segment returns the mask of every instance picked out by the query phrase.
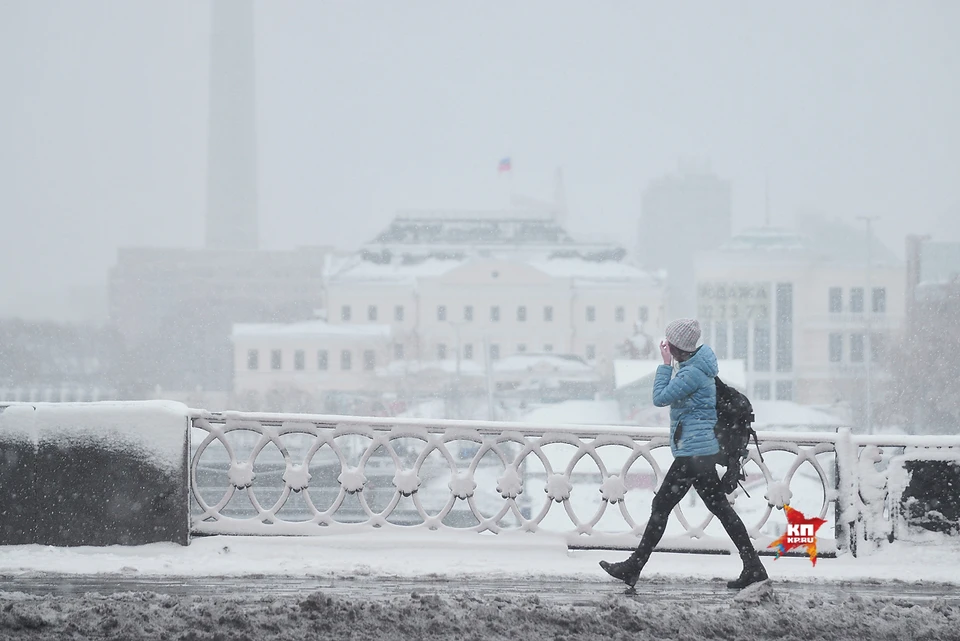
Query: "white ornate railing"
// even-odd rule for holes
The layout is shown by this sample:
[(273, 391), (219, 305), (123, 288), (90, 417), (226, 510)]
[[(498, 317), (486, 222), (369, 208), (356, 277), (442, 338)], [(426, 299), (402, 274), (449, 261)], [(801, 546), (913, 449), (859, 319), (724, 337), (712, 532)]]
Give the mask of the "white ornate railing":
[[(645, 525), (653, 495), (672, 459), (665, 428), (568, 425), (549, 428), (513, 423), (193, 411), (191, 482), (194, 500), (192, 526), (195, 534), (315, 534), (387, 527), (410, 527), (464, 529), (478, 532), (545, 531), (565, 535), (571, 547), (634, 547)], [(843, 433), (760, 433), (761, 460), (753, 450), (747, 466), (747, 495), (739, 490), (731, 497), (759, 548), (783, 533), (785, 518), (776, 508), (786, 504), (839, 525), (836, 540), (829, 525), (820, 531), (819, 554), (835, 552), (835, 541), (849, 535), (848, 518), (835, 518), (836, 508), (854, 504), (855, 480), (845, 479), (835, 452), (849, 446), (849, 434)], [(692, 492), (675, 510), (661, 549), (729, 550), (730, 546), (719, 525)]]

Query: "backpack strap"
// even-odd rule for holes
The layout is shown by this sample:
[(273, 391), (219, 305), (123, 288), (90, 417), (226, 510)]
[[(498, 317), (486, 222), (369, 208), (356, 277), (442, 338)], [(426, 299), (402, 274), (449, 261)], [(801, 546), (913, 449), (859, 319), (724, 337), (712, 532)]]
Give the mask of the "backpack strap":
[[(756, 431), (752, 427), (748, 427), (749, 433), (753, 438), (761, 462), (763, 462), (763, 458), (762, 453), (759, 447), (758, 437)], [(749, 436), (748, 439), (749, 441)]]

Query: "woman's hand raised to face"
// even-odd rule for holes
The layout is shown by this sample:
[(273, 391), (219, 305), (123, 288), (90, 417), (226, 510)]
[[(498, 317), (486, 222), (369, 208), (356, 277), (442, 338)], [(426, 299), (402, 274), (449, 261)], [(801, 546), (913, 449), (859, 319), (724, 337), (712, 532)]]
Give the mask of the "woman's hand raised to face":
[(672, 359), (672, 355), (671, 355), (668, 342), (665, 340), (660, 341), (660, 351), (664, 364), (671, 365)]

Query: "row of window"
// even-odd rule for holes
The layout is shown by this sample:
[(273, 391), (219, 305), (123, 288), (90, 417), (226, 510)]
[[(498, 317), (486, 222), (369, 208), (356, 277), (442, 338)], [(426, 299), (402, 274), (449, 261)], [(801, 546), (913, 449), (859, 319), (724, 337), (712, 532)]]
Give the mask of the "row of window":
[[(321, 349), (316, 352), (315, 369), (323, 371), (330, 369), (329, 350)], [(298, 349), (293, 352), (293, 369), (297, 371), (306, 371), (306, 350)], [(283, 370), (283, 350), (273, 348), (270, 352), (270, 370)], [(260, 349), (249, 349), (247, 353), (247, 370), (260, 370)], [(353, 356), (351, 350), (345, 349), (340, 351), (340, 371), (347, 371), (353, 369)], [(364, 350), (362, 354), (363, 370), (373, 370), (376, 366), (376, 354), (374, 350)], [(439, 343), (436, 349), (436, 360), (445, 360), (456, 355), (455, 350), (448, 350), (447, 344)], [(469, 343), (462, 346), (461, 358), (471, 361), (474, 357), (474, 345)], [(403, 343), (394, 343), (393, 356), (395, 360), (402, 360), (406, 357)], [(490, 347), (490, 356), (493, 361), (501, 358), (500, 345), (493, 343)], [(596, 346), (591, 344), (585, 347), (586, 360), (596, 360)], [(516, 346), (516, 353), (527, 353), (527, 345), (522, 343)], [(553, 344), (543, 344), (542, 352), (553, 353)]]
[[(849, 361), (853, 363), (864, 363), (865, 357), (866, 335), (861, 333), (854, 333), (849, 335)], [(829, 360), (833, 363), (843, 362), (844, 350), (844, 335), (840, 333), (831, 333), (829, 337)], [(870, 341), (871, 361), (876, 362), (883, 347), (882, 335), (872, 335)]]
[[(772, 328), (768, 325), (754, 325), (753, 330), (753, 356), (751, 364), (752, 371), (770, 371), (773, 366), (777, 372), (785, 373), (791, 372), (793, 368), (792, 326), (788, 322), (778, 322), (775, 344), (772, 338)], [(744, 320), (732, 321), (718, 321), (704, 324), (704, 336), (708, 339), (713, 335), (713, 349), (718, 359), (730, 358), (748, 360), (750, 327), (748, 322)]]
[[(316, 351), (316, 369), (321, 371), (330, 369), (330, 360), (328, 350), (322, 349)], [(270, 370), (283, 370), (283, 350), (273, 348), (270, 352)], [(247, 353), (247, 370), (260, 370), (260, 350), (250, 348)], [(340, 350), (339, 369), (343, 371), (351, 370), (353, 366), (353, 354), (351, 350)], [(293, 352), (293, 369), (299, 371), (306, 370), (306, 350), (298, 349)], [(376, 366), (376, 354), (374, 350), (362, 350), (362, 362), (364, 370), (373, 370)]]
[[(437, 345), (436, 356), (438, 360), (444, 360), (449, 358), (448, 348), (446, 344), (441, 343)], [(462, 346), (463, 352), (461, 356), (465, 360), (472, 360), (474, 356), (473, 344), (466, 344)], [(585, 345), (585, 355), (588, 360), (596, 360), (596, 345)], [(497, 343), (490, 345), (490, 355), (492, 360), (498, 360), (501, 356), (500, 346)], [(403, 358), (403, 344), (395, 344), (394, 356), (398, 361)], [(524, 342), (516, 345), (516, 353), (522, 354), (528, 352), (528, 346)], [(542, 352), (549, 353), (553, 352), (553, 344), (544, 344), (542, 348)], [(455, 357), (455, 348), (452, 353)]]
[[(849, 291), (849, 307), (848, 311), (851, 313), (863, 313), (865, 302), (865, 288), (861, 287), (852, 287)], [(871, 308), (873, 313), (886, 313), (886, 291), (885, 287), (873, 287), (872, 291)], [(829, 290), (829, 313), (839, 313), (844, 311), (843, 298), (843, 288), (839, 287), (831, 287)]]
[[(475, 321), (474, 305), (465, 305), (462, 309), (460, 320), (467, 322)], [(453, 320), (449, 317), (447, 305), (438, 305), (436, 309), (436, 320), (441, 321)], [(626, 322), (626, 311), (624, 306), (616, 306), (614, 309), (613, 318), (615, 322)], [(516, 321), (521, 322), (526, 322), (528, 318), (528, 306), (523, 305), (516, 307)], [(498, 323), (501, 319), (501, 309), (499, 305), (489, 306), (489, 320)], [(542, 318), (544, 322), (554, 322), (554, 306), (543, 306), (542, 311)], [(367, 320), (373, 322), (379, 321), (379, 308), (375, 305), (369, 305), (367, 309)], [(597, 310), (595, 306), (586, 306), (585, 311), (585, 318), (587, 322), (595, 322), (597, 318)], [(405, 307), (397, 304), (394, 308), (394, 322), (404, 322), (405, 314)], [(352, 320), (352, 307), (344, 304), (341, 308), (341, 321), (348, 322)], [(646, 322), (649, 318), (649, 310), (647, 306), (640, 306), (637, 317), (641, 322)]]

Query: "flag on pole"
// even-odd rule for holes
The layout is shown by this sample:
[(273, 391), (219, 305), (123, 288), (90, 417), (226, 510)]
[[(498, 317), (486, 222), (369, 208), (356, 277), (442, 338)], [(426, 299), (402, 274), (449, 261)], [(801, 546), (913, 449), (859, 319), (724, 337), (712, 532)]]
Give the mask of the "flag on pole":
[(511, 171), (511, 157), (503, 157), (499, 162), (498, 169), (498, 173), (508, 172)]

